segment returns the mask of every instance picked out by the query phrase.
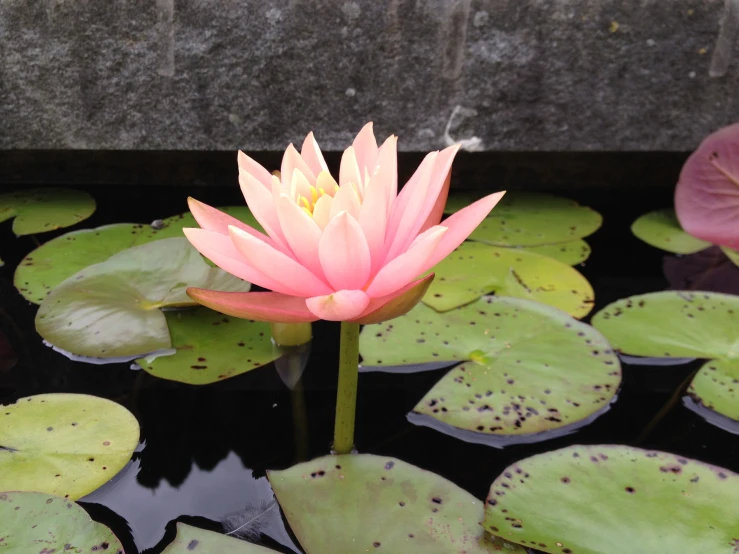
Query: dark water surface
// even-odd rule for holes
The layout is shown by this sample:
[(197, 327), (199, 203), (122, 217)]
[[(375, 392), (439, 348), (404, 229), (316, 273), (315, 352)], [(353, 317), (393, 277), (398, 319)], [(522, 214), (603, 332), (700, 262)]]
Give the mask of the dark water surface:
[[(174, 537), (174, 520), (221, 531), (221, 520), (248, 506), (258, 507), (272, 498), (264, 471), (287, 468), (296, 462), (328, 454), (332, 435), (338, 353), (338, 324), (315, 323), (311, 359), (302, 380), (293, 392), (287, 389), (271, 365), (214, 385), (196, 387), (156, 379), (142, 371), (130, 370), (130, 363), (96, 366), (72, 361), (44, 345), (34, 329), (35, 306), (25, 301), (12, 286), (13, 271), (19, 260), (36, 246), (32, 237), (14, 238), (8, 221), (0, 226), (0, 254), (7, 264), (0, 269), (0, 328), (10, 339), (20, 361), (11, 371), (0, 372), (0, 403), (39, 393), (70, 392), (93, 394), (120, 402), (136, 416), (142, 428), (142, 442), (132, 464), (110, 483), (81, 501), (93, 517), (111, 527), (129, 554), (160, 552)], [(709, 424), (683, 405), (683, 394), (673, 395), (701, 360), (675, 366), (623, 364), (624, 380), (618, 399), (607, 413), (574, 434), (547, 441), (499, 449), (463, 442), (428, 428), (413, 426), (405, 416), (442, 375), (445, 369), (416, 374), (360, 374), (356, 437), (358, 451), (396, 457), (439, 474), (483, 500), (492, 481), (511, 463), (531, 455), (573, 444), (617, 443), (664, 450), (739, 471), (739, 437)], [(593, 314), (609, 302), (626, 296), (669, 288), (663, 272), (663, 258), (675, 259), (633, 238), (628, 227), (638, 215), (655, 208), (672, 205), (669, 188), (643, 188), (629, 193), (556, 191), (594, 207), (604, 215), (604, 226), (588, 240), (594, 252), (579, 270), (592, 282), (597, 300)], [(93, 216), (73, 229), (119, 222), (147, 222), (185, 211), (188, 193), (215, 206), (242, 203), (238, 187), (88, 187), (100, 206)], [(277, 509), (271, 509), (270, 525), (261, 527), (263, 543), (282, 552), (292, 552)], [(38, 236), (43, 242), (70, 229)], [(668, 403), (671, 407), (657, 421), (653, 419)]]

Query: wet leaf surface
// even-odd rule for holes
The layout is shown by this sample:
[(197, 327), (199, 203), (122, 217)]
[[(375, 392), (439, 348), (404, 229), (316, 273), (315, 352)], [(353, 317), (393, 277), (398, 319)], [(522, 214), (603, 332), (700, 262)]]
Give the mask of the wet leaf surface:
[(702, 404), (707, 408), (733, 420), (739, 421), (739, 358), (731, 360), (716, 360), (708, 362), (704, 365), (693, 380), (688, 390), (693, 399)]
[(17, 403), (0, 407), (0, 490), (39, 491), (75, 500), (93, 491), (115, 476), (129, 461), (139, 441), (139, 426), (134, 416), (119, 404), (102, 398), (77, 394), (44, 394), (20, 399)]
[(510, 466), (493, 482), (487, 501), (484, 526), (490, 532), (521, 544), (554, 554), (632, 554), (642, 552), (735, 554), (739, 545), (739, 476), (727, 470), (671, 454), (628, 447), (627, 446), (574, 446), (530, 457)]
[[(167, 238), (184, 238), (182, 231), (183, 227), (199, 227), (190, 212), (148, 224), (121, 223), (71, 232), (56, 238), (35, 249), (22, 260), (16, 269), (14, 277), (14, 284), (21, 294), (29, 301), (40, 304), (49, 292), (66, 279), (87, 267), (107, 260), (111, 256), (128, 248)], [(261, 228), (246, 207), (237, 206), (217, 208), (261, 230)]]
[[(596, 231), (602, 224), (602, 216), (590, 208), (568, 199), (546, 194), (511, 191), (507, 193), (491, 213), (469, 237), (473, 240), (499, 246), (530, 246), (563, 243), (586, 237)], [(445, 213), (453, 213), (468, 205), (478, 198), (468, 195), (452, 195), (445, 206)]]
[(200, 255), (185, 238), (170, 238), (134, 247), (114, 255), (104, 262), (85, 268), (56, 287), (44, 300), (36, 316), (36, 328), (41, 336), (55, 346), (76, 355), (100, 358), (108, 358), (144, 354), (172, 347), (165, 317), (160, 308), (197, 305), (186, 294), (186, 287), (192, 286), (225, 291), (249, 291), (250, 284), (219, 269), (208, 266)]
[(571, 426), (607, 409), (620, 386), (621, 372), (618, 359), (603, 336), (594, 329), (553, 308), (531, 301), (509, 298), (486, 297), (464, 307), (441, 314), (421, 304), (406, 315), (382, 324), (364, 327), (360, 339), (360, 352), (366, 365), (386, 367), (389, 372), (396, 366), (448, 360), (465, 362), (449, 371), (414, 408), (414, 414), (421, 414), (442, 424), (416, 419), (410, 421), (428, 425), (468, 441), (497, 445), (498, 436), (520, 436), (557, 430), (573, 430)]
[(504, 551), (513, 554), (525, 554), (523, 549), (485, 536), (479, 524), (483, 515), (483, 503), (455, 485), (439, 476), (396, 459), (365, 454), (329, 456), (294, 466), (286, 470), (269, 472), (268, 476), (284, 514), (301, 545), (308, 554), (335, 552), (346, 554), (372, 552), (421, 552), (431, 554), (472, 554)]
[(177, 522), (177, 534), (175, 540), (163, 550), (162, 554), (187, 554), (191, 553), (200, 554), (264, 554), (278, 552), (273, 550), (238, 539), (214, 532), (194, 527)]
[(86, 219), (93, 214), (96, 208), (95, 200), (88, 194), (77, 190), (57, 188), (41, 188), (37, 189), (26, 189), (0, 195), (0, 222), (13, 218), (13, 232), (18, 236), (46, 232), (74, 225)]
[(649, 212), (639, 217), (632, 225), (631, 230), (636, 237), (650, 245), (672, 253), (683, 254), (691, 254), (710, 247), (711, 243), (704, 241), (692, 236), (682, 229), (673, 209), (669, 208)]
[(88, 515), (80, 506), (66, 499), (37, 492), (0, 492), (0, 549), (9, 554), (61, 553), (78, 554), (102, 551), (107, 554), (123, 554), (123, 547), (111, 530), (99, 523), (92, 521)]
[(594, 295), (591, 285), (580, 273), (570, 266), (548, 257), (523, 250), (496, 247), (467, 241), (431, 270), (436, 276), (422, 302), (439, 311), (446, 311), (474, 301), (484, 295), (492, 293), (497, 295), (533, 300), (556, 307), (578, 318), (585, 317), (593, 307)]
[(173, 355), (156, 357), (153, 361), (137, 360), (138, 364), (149, 373), (160, 378), (196, 385), (202, 385), (224, 380), (268, 364), (280, 356), (280, 352), (271, 342), (270, 324), (229, 317), (205, 308), (199, 308), (195, 310), (169, 312), (165, 314), (173, 346), (178, 351)]

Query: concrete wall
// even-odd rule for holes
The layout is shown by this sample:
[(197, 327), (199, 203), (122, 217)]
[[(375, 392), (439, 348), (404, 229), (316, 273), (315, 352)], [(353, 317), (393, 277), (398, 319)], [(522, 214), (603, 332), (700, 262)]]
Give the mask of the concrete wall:
[(734, 0), (300, 0), (0, 0), (0, 149), (123, 149), (280, 150), (313, 129), (324, 149), (342, 150), (365, 121), (373, 120), (379, 137), (398, 133), (402, 150), (429, 150), (463, 139), (470, 150), (689, 150), (714, 129), (739, 119), (739, 66), (733, 58), (738, 9)]

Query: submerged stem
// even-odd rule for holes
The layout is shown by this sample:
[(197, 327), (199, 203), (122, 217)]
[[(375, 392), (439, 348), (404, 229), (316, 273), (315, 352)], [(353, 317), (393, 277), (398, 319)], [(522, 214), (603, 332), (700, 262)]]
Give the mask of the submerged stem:
[(354, 445), (354, 432), (357, 392), (358, 378), (359, 336), (359, 324), (348, 322), (341, 322), (341, 329), (339, 371), (336, 410), (333, 450), (337, 454), (347, 454), (352, 452)]

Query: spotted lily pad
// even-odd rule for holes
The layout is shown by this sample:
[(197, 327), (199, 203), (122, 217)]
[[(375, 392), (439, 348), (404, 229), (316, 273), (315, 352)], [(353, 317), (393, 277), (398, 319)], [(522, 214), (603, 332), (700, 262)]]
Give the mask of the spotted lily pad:
[(689, 234), (682, 229), (673, 209), (663, 209), (646, 213), (635, 220), (631, 227), (632, 233), (638, 238), (650, 245), (669, 252), (681, 254), (691, 254), (709, 247), (711, 243), (699, 239)]
[(525, 247), (526, 251), (532, 252), (546, 256), (567, 264), (573, 266), (577, 265), (585, 261), (589, 258), (591, 251), (590, 246), (583, 240), (578, 240), (562, 243), (547, 245), (533, 246)]
[(439, 476), (396, 459), (365, 454), (328, 456), (294, 466), (286, 470), (269, 472), (268, 477), (283, 511), (300, 544), (308, 554), (340, 553), (345, 554), (373, 552), (422, 552), (426, 554), (474, 554), (504, 551), (513, 554), (525, 554), (523, 549), (485, 535), (479, 524), (483, 515), (483, 503), (455, 485)]
[(92, 521), (88, 514), (78, 505), (66, 499), (37, 492), (0, 492), (0, 549), (6, 554), (57, 553), (81, 554), (100, 551), (109, 554), (124, 554), (123, 547), (112, 531), (102, 524)]
[(593, 316), (592, 325), (602, 332), (616, 349), (626, 354), (649, 357), (680, 358), (716, 358), (735, 359), (739, 357), (739, 296), (705, 292), (666, 291), (635, 296), (613, 302)]
[(267, 364), (279, 357), (280, 353), (271, 341), (270, 324), (231, 317), (204, 308), (194, 310), (169, 312), (165, 314), (173, 346), (177, 351), (174, 355), (157, 357), (150, 361), (142, 359), (136, 361), (142, 368), (156, 377), (196, 385), (208, 384), (239, 375)]
[(464, 305), (490, 293), (499, 295), (533, 300), (556, 307), (578, 318), (583, 317), (591, 311), (594, 299), (593, 289), (589, 283), (580, 273), (570, 266), (546, 256), (523, 250), (496, 247), (467, 241), (432, 269), (436, 276), (422, 302), (439, 311), (445, 311)]
[(192, 553), (199, 554), (261, 554), (276, 553), (276, 551), (235, 538), (218, 533), (194, 527), (178, 522), (177, 527), (177, 534), (175, 540), (163, 550), (162, 554), (188, 554)]
[(13, 232), (18, 236), (46, 232), (74, 225), (87, 218), (94, 213), (96, 207), (95, 200), (88, 194), (82, 191), (57, 188), (41, 188), (35, 189), (22, 190), (0, 195), (0, 222), (13, 218)]
[(131, 248), (114, 255), (104, 262), (87, 267), (64, 281), (45, 298), (36, 316), (36, 328), (40, 335), (53, 345), (75, 355), (102, 358), (140, 355), (171, 347), (171, 341), (165, 318), (160, 308), (197, 305), (186, 294), (186, 287), (192, 286), (225, 291), (248, 291), (249, 284), (219, 269), (208, 266), (185, 238), (172, 238), (152, 242)]
[(739, 421), (739, 358), (732, 360), (715, 360), (706, 363), (696, 375), (687, 391), (693, 399), (702, 404), (707, 408), (735, 421)]
[[(190, 212), (155, 222), (151, 225), (123, 223), (71, 232), (56, 238), (42, 245), (27, 255), (15, 269), (14, 284), (21, 294), (29, 301), (40, 304), (49, 292), (63, 281), (88, 266), (105, 261), (114, 254), (135, 246), (166, 238), (183, 237), (182, 228), (198, 226)], [(233, 207), (223, 207), (219, 209), (253, 226), (260, 228), (247, 207), (237, 206)]]
[(13, 405), (0, 406), (0, 490), (39, 491), (75, 500), (93, 491), (115, 476), (128, 462), (139, 441), (139, 426), (134, 416), (120, 404), (101, 398), (78, 394), (44, 394), (20, 399)]
[[(604, 337), (594, 329), (551, 307), (523, 299), (486, 297), (464, 307), (441, 314), (420, 304), (406, 315), (382, 324), (365, 326), (360, 337), (360, 349), (364, 364), (393, 371), (394, 366), (449, 360), (466, 362), (449, 371), (417, 405), (409, 418), (412, 422), (430, 426), (468, 441), (496, 445), (539, 440), (543, 437), (526, 436), (547, 431), (546, 438), (567, 433), (607, 410), (619, 387), (621, 374), (619, 362)], [(516, 436), (519, 440), (499, 440)]]
[(671, 454), (622, 446), (582, 446), (578, 445), (530, 457), (510, 466), (493, 482), (487, 501), (483, 526), (489, 531), (508, 540), (552, 554), (633, 554), (637, 552), (684, 554), (706, 553), (717, 554), (735, 554), (739, 545), (739, 475), (715, 466)]
[[(546, 194), (517, 192), (507, 193), (494, 210), (472, 233), (469, 238), (473, 240), (499, 246), (530, 246), (563, 243), (586, 237), (596, 231), (602, 224), (602, 216), (590, 208), (568, 199)], [(472, 202), (477, 198), (467, 195), (450, 196), (444, 211), (450, 213), (458, 211)]]

